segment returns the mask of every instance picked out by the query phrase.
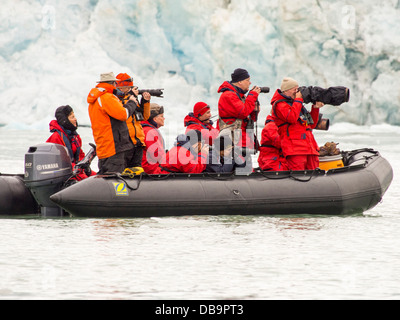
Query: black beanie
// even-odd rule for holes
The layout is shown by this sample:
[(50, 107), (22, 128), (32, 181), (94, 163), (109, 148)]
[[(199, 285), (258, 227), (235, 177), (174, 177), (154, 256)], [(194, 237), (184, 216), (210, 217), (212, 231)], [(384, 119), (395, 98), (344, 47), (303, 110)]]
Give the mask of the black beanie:
[(239, 69), (235, 69), (233, 73), (231, 74), (231, 78), (233, 83), (241, 81), (246, 79), (250, 77), (249, 73), (245, 69), (237, 68)]
[(64, 106), (61, 106), (56, 109), (55, 116), (58, 123), (64, 128), (73, 132), (74, 131), (77, 129), (68, 119), (68, 117), (73, 111), (72, 107), (71, 107), (68, 105)]

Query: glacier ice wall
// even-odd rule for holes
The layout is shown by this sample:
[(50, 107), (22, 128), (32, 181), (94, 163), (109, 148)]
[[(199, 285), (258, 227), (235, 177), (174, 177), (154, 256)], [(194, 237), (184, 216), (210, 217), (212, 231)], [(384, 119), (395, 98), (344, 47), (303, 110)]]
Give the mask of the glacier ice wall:
[[(239, 66), (250, 71), (252, 83), (276, 89), (284, 76), (294, 77), (303, 85), (332, 86), (341, 84), (351, 89), (351, 101), (339, 107), (326, 107), (324, 113), (333, 120), (365, 124), (386, 123), (400, 125), (400, 81), (400, 0), (385, 0), (379, 3), (371, 0), (361, 0), (356, 3), (345, 0), (287, 0), (283, 1), (247, 0), (55, 0), (3, 0), (0, 15), (0, 96), (1, 124), (46, 128), (58, 105), (70, 104), (74, 108), (80, 123), (89, 124), (86, 96), (103, 72), (127, 72), (133, 76), (137, 86), (144, 88), (164, 88), (164, 99), (152, 99), (166, 107), (167, 126), (175, 133), (183, 129), (183, 118), (197, 101), (207, 101), (212, 107), (213, 115), (217, 113), (218, 94), (217, 89), (224, 80), (229, 80), (231, 72)], [(269, 110), (272, 93), (260, 96), (262, 111), (258, 120), (261, 127)]]

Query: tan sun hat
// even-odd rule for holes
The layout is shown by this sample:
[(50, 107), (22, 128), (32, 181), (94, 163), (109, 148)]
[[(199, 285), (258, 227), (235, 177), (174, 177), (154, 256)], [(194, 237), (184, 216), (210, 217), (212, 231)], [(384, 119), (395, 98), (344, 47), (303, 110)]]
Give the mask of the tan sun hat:
[(98, 83), (105, 82), (111, 82), (116, 81), (114, 82), (118, 81), (115, 76), (113, 72), (108, 72), (110, 73), (104, 73), (100, 75), (100, 81), (98, 81)]

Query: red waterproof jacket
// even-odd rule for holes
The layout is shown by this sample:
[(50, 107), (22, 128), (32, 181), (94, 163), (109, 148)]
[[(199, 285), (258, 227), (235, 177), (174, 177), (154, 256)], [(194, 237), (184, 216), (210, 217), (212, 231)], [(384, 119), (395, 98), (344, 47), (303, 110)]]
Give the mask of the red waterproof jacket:
[(206, 168), (206, 164), (207, 160), (205, 155), (199, 154), (200, 155), (195, 155), (189, 150), (183, 146), (174, 146), (166, 155), (166, 159), (165, 164), (162, 164), (163, 169), (164, 169), (168, 172), (193, 173), (199, 173), (203, 172)]
[(60, 126), (56, 120), (52, 120), (49, 125), (50, 130), (53, 134), (48, 138), (46, 142), (53, 143), (65, 146), (68, 150), (72, 163), (75, 164), (84, 158), (85, 155), (81, 148), (82, 148), (82, 141), (79, 135), (75, 132), (70, 135), (67, 134), (64, 129)]
[(312, 108), (310, 113), (314, 122), (311, 126), (305, 119), (304, 116), (308, 111), (303, 106), (303, 100), (301, 98), (294, 100), (282, 94), (282, 92), (278, 89), (271, 100), (272, 110), (271, 114), (277, 126), (281, 141), (281, 147), (285, 157), (293, 155), (319, 155), (318, 150), (318, 146), (311, 131), (317, 124), (319, 116), (319, 108)]
[[(242, 128), (242, 138), (238, 145), (240, 146), (254, 148), (254, 137), (246, 135), (246, 128), (250, 120), (255, 121), (257, 114), (255, 110), (256, 104), (258, 97), (258, 93), (251, 91), (249, 93), (246, 97), (244, 92), (227, 81), (226, 81), (219, 87), (218, 92), (222, 94), (219, 99), (218, 106), (219, 116), (221, 120), (228, 124), (232, 124), (237, 119), (243, 119)], [(220, 124), (218, 121), (217, 128), (218, 130), (220, 128)]]
[(142, 163), (142, 167), (146, 173), (151, 174), (160, 174), (164, 172), (159, 165), (165, 162), (165, 150), (164, 141), (162, 136), (160, 132), (157, 128), (155, 124), (150, 121), (142, 121), (141, 126), (142, 126), (145, 137), (144, 139), (145, 147), (143, 154)]
[[(52, 135), (48, 138), (46, 142), (53, 143), (65, 146), (67, 149), (72, 163), (72, 167), (81, 160), (85, 157), (85, 154), (82, 150), (82, 141), (79, 135), (76, 131), (69, 136), (64, 128), (60, 126), (56, 120), (52, 120), (49, 125)], [(80, 180), (84, 179), (88, 177), (85, 173), (81, 172), (75, 178), (75, 180)], [(95, 172), (92, 171), (92, 175), (95, 175)]]
[(260, 150), (258, 161), (259, 166), (262, 170), (269, 171), (281, 171), (288, 170), (287, 164), (282, 152), (280, 138), (277, 127), (274, 121), (272, 116), (268, 115), (267, 118), (266, 123), (262, 131)]
[(202, 121), (195, 117), (193, 113), (189, 113), (184, 119), (184, 125), (186, 128), (185, 134), (186, 133), (191, 130), (197, 130), (201, 132), (203, 138), (207, 144), (212, 145), (219, 133), (219, 130), (213, 127), (212, 122), (208, 124), (203, 123)]

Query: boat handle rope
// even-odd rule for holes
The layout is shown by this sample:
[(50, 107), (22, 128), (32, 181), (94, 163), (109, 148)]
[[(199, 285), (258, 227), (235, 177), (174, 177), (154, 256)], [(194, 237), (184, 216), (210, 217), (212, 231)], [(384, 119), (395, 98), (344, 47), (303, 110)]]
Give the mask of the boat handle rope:
[(144, 174), (151, 179), (156, 180), (165, 180), (170, 177), (172, 173), (164, 174), (149, 174), (144, 172), (144, 173), (140, 174), (142, 175)]
[(205, 172), (202, 173), (207, 177), (209, 177), (213, 179), (222, 181), (226, 180), (230, 180), (234, 178), (235, 174), (234, 170), (233, 172), (228, 175), (221, 175), (217, 173)]
[(279, 173), (277, 172), (275, 176), (264, 174), (268, 172), (269, 173), (273, 171), (266, 171), (260, 170), (261, 175), (267, 179), (272, 180), (277, 180), (290, 178), (296, 181), (303, 182), (309, 182), (317, 172), (318, 173), (324, 172), (325, 174), (325, 171), (318, 168), (316, 169), (311, 171), (311, 175), (307, 179), (303, 179), (297, 178), (294, 174), (293, 176), (293, 171), (291, 171), (290, 170), (289, 175), (285, 175), (281, 177), (279, 177)]
[(292, 175), (292, 170), (290, 173), (289, 178), (290, 178), (296, 181), (303, 182), (309, 182), (313, 177), (315, 173), (320, 171), (320, 169), (316, 168), (318, 169), (313, 170), (311, 174), (308, 179), (302, 179), (296, 178), (296, 177)]
[[(125, 178), (126, 177), (121, 176), (120, 174), (116, 174), (116, 176), (117, 178), (122, 180), (130, 190), (134, 191), (138, 189), (139, 189), (141, 181), (142, 181), (142, 174), (139, 175), (139, 179), (138, 179), (136, 187), (132, 187)], [(135, 176), (129, 176), (130, 179), (133, 180)]]
[[(122, 180), (130, 190), (134, 191), (138, 189), (142, 180), (142, 174), (138, 175), (139, 177), (136, 187), (132, 187), (125, 178), (126, 176), (123, 176), (119, 173), (112, 173), (110, 174), (106, 174), (101, 176), (102, 178), (107, 179), (112, 179), (114, 178)], [(133, 175), (129, 175), (128, 177), (132, 180), (138, 176)]]

